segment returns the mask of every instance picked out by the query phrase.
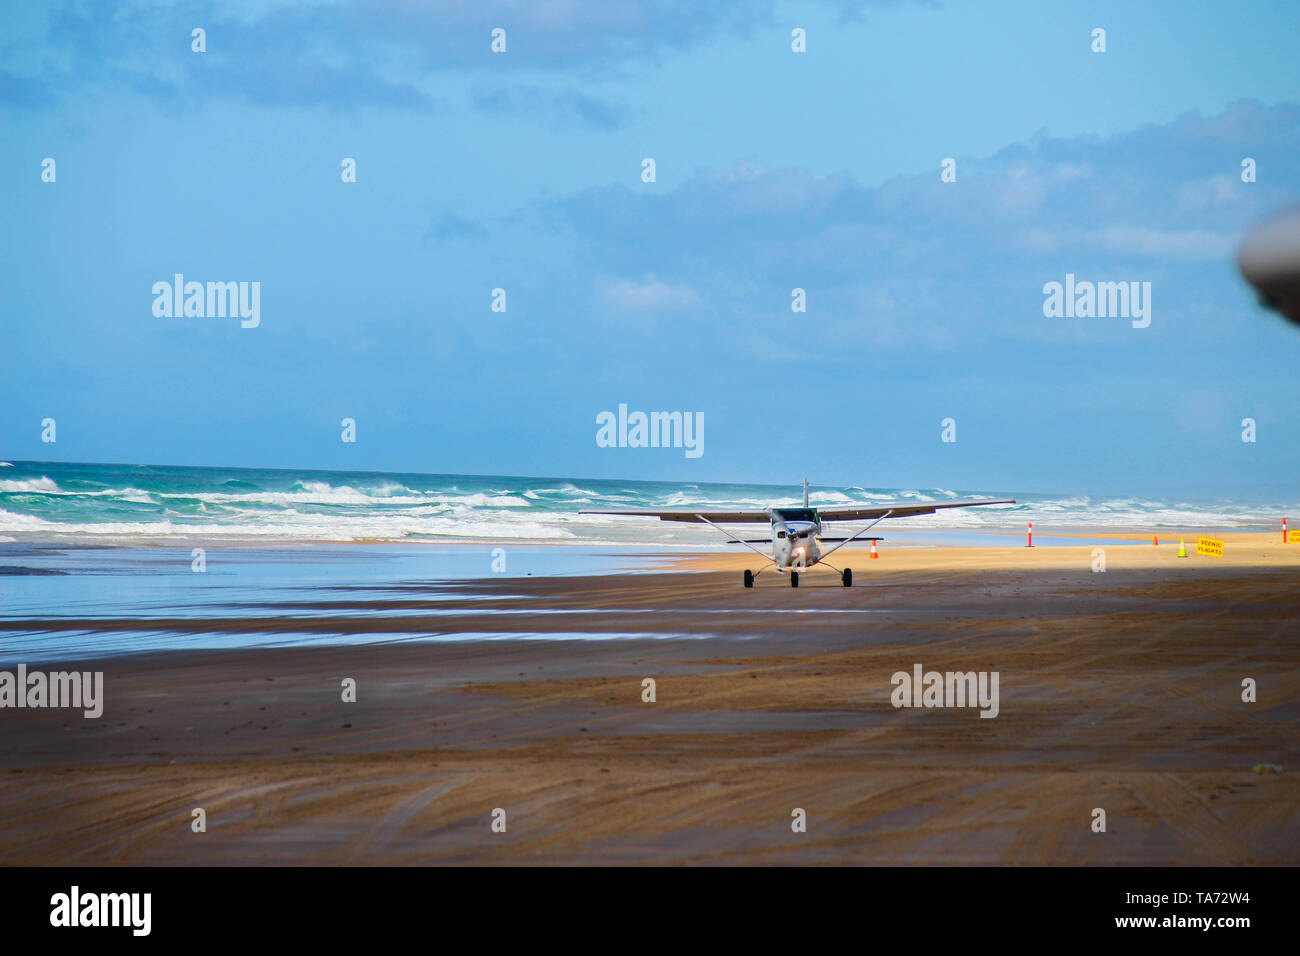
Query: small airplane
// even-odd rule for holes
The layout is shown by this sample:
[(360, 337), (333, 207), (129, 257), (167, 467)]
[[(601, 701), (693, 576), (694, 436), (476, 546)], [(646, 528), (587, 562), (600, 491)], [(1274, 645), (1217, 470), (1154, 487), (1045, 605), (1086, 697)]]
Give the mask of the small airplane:
[[(837, 569), (825, 562), (825, 558), (851, 541), (880, 541), (884, 538), (862, 536), (880, 521), (892, 517), (908, 517), (931, 514), (940, 509), (1001, 504), (1017, 504), (1014, 500), (972, 500), (910, 505), (876, 506), (855, 505), (818, 509), (809, 506), (808, 481), (803, 479), (803, 507), (744, 511), (661, 510), (581, 510), (581, 514), (653, 517), (666, 521), (702, 522), (727, 535), (731, 544), (744, 544), (782, 573), (789, 573), (791, 587), (798, 587), (801, 572), (821, 563), (838, 572), (844, 587), (852, 587), (852, 568)], [(770, 522), (771, 538), (741, 539), (719, 527), (717, 523), (754, 523)], [(822, 537), (823, 522), (871, 520), (871, 524), (848, 537)], [(767, 569), (765, 565), (756, 573), (746, 568), (743, 579), (745, 588), (753, 587), (757, 575)], [(768, 557), (756, 544), (772, 545), (772, 556)], [(830, 549), (822, 552), (821, 543), (836, 542)]]

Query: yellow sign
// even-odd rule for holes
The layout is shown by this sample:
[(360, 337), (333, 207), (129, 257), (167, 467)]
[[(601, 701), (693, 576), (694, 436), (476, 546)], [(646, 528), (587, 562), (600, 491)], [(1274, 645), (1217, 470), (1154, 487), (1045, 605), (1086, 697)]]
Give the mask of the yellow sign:
[(1224, 541), (1220, 540), (1203, 537), (1199, 537), (1197, 541), (1196, 553), (1199, 555), (1222, 557), (1224, 553)]

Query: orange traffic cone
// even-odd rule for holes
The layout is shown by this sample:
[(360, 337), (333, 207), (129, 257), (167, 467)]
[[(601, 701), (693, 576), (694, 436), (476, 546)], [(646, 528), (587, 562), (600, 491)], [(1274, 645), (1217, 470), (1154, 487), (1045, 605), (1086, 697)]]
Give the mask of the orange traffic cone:
[(876, 542), (873, 540), (871, 543), (870, 559), (878, 559), (879, 557), (876, 546)]

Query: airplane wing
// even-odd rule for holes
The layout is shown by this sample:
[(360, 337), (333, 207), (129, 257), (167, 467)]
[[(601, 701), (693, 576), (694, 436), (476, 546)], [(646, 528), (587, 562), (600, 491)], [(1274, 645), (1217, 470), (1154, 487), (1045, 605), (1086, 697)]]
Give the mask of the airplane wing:
[(822, 521), (857, 521), (883, 518), (887, 515), (891, 518), (919, 516), (931, 514), (940, 509), (999, 504), (1016, 504), (1015, 500), (1004, 499), (1000, 500), (983, 500), (957, 501), (909, 505), (879, 506), (869, 506), (855, 505), (816, 509)]
[[(890, 518), (915, 516), (931, 514), (940, 509), (997, 504), (1015, 504), (1015, 500), (975, 500), (908, 505), (880, 506), (857, 505), (815, 509), (824, 521), (869, 520), (882, 518), (888, 513)], [(651, 517), (666, 521), (713, 523), (767, 523), (770, 519), (770, 510), (734, 511), (671, 510), (581, 510), (581, 514)]]
[(591, 514), (625, 516), (655, 517), (665, 521), (729, 523), (759, 522), (768, 523), (770, 519), (770, 511), (766, 509), (747, 511), (721, 511), (701, 510), (691, 511), (675, 509), (673, 510), (581, 510), (579, 514)]

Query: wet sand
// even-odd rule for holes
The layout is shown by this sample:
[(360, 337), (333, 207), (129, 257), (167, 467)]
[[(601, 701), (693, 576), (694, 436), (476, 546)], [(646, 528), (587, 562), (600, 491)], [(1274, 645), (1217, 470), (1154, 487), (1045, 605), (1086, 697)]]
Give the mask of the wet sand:
[[(302, 634), (393, 633), (394, 644), (161, 653), (104, 659), (84, 666), (105, 672), (106, 712), (97, 721), (59, 710), (5, 710), (0, 759), (0, 864), (438, 863), (1293, 864), (1300, 862), (1300, 600), (1300, 545), (1281, 545), (1277, 535), (1229, 535), (1225, 558), (1175, 558), (1177, 543), (1106, 548), (1107, 573), (1092, 573), (1092, 547), (889, 549), (875, 562), (848, 548), (857, 586), (844, 590), (830, 572), (812, 570), (797, 591), (767, 572), (751, 592), (738, 585), (746, 554), (683, 556), (680, 572), (493, 579), (299, 600), (281, 606), (274, 627)], [(889, 678), (918, 662), (926, 669), (1000, 672), (1000, 716), (982, 720), (975, 709), (894, 709)], [(267, 620), (233, 616), (201, 621), (205, 629), (267, 628)], [(473, 640), (473, 634), (525, 630), (554, 640)], [(562, 637), (610, 631), (648, 636), (605, 641)], [(1241, 680), (1258, 681), (1258, 703), (1241, 702)], [(461, 638), (423, 644), (401, 638), (410, 632)], [(357, 702), (341, 702), (340, 681), (357, 680)], [(191, 832), (191, 809), (206, 811), (207, 833)], [(791, 832), (793, 809), (807, 811), (807, 833)], [(1091, 832), (1095, 807), (1107, 811), (1107, 833)], [(144, 626), (83, 618), (77, 628)], [(493, 809), (505, 809), (507, 832), (491, 831)], [(655, 679), (656, 702), (642, 701), (644, 678)]]

